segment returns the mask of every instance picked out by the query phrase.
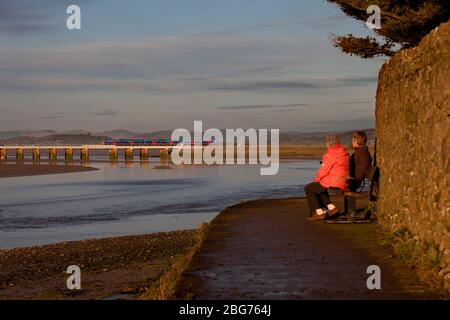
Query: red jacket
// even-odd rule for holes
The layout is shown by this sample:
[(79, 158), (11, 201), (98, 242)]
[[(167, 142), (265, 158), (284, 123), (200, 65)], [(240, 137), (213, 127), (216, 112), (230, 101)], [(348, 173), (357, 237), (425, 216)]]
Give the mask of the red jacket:
[(348, 185), (347, 181), (350, 175), (349, 167), (350, 165), (350, 159), (349, 155), (344, 147), (340, 144), (333, 146), (327, 150), (323, 157), (322, 164), (321, 168), (318, 171), (314, 180), (314, 182), (319, 182), (322, 186), (326, 188), (333, 187), (338, 188), (344, 190), (348, 190)]

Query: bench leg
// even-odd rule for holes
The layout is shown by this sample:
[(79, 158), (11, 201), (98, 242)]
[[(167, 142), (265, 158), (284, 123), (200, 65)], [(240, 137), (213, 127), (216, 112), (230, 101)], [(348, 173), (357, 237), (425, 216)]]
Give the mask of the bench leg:
[(349, 208), (348, 197), (344, 196), (344, 213), (347, 214), (349, 213)]
[(354, 197), (345, 197), (345, 202), (346, 210), (347, 214), (348, 212), (349, 220), (354, 221), (356, 220), (356, 198)]

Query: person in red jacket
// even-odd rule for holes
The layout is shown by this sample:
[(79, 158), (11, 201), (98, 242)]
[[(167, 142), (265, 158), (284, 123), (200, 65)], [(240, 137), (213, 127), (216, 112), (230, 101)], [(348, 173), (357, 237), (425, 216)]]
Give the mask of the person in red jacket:
[(322, 220), (337, 214), (339, 210), (337, 208), (330, 200), (327, 188), (338, 188), (342, 190), (348, 190), (348, 183), (347, 181), (350, 175), (350, 157), (348, 153), (341, 143), (339, 137), (335, 135), (327, 135), (326, 140), (327, 151), (323, 156), (322, 165), (318, 171), (315, 178), (312, 183), (306, 185), (305, 190), (311, 214), (308, 220)]

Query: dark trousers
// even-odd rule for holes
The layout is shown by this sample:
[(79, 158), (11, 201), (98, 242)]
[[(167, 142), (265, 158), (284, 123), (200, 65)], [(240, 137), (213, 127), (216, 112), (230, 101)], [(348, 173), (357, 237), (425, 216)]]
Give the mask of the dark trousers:
[(349, 187), (350, 191), (355, 192), (360, 188), (361, 188), (362, 182), (364, 180), (354, 179), (350, 179), (349, 181), (348, 179)]
[[(356, 201), (357, 201), (356, 197), (349, 196), (345, 196), (344, 199), (345, 211), (349, 216), (352, 219), (354, 219), (356, 215), (356, 205), (357, 205)], [(349, 180), (349, 187), (350, 191), (355, 192), (357, 192), (362, 186), (362, 184), (363, 180), (356, 179), (353, 179)]]
[(316, 182), (313, 182), (305, 186), (305, 192), (310, 210), (310, 212), (313, 212), (318, 209), (326, 207), (327, 205), (331, 203), (327, 189), (323, 187), (320, 183)]

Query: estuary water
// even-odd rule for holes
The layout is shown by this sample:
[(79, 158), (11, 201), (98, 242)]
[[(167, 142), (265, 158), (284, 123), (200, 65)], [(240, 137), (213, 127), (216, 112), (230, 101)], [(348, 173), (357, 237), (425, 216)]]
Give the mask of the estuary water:
[(94, 162), (89, 165), (99, 169), (95, 171), (65, 174), (20, 177), (0, 179), (0, 248), (31, 246), (73, 240), (141, 234), (195, 228), (202, 223), (208, 222), (226, 207), (247, 200), (263, 198), (278, 198), (304, 195), (303, 186), (310, 182), (320, 163), (316, 160), (285, 161), (280, 163), (279, 173), (274, 176), (261, 176), (259, 166), (243, 165), (201, 166), (184, 166), (162, 165), (158, 159), (153, 159), (146, 163), (134, 162), (130, 164), (120, 163)]

